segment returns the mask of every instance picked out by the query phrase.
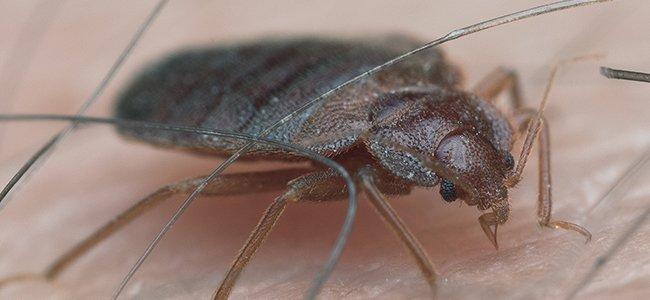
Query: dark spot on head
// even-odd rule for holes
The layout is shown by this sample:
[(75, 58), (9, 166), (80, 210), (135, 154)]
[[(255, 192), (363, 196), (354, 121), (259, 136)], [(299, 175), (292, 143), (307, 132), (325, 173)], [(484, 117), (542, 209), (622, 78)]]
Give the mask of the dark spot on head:
[(452, 202), (456, 200), (457, 198), (457, 192), (455, 187), (453, 183), (443, 178), (440, 184), (440, 193), (443, 199), (447, 202)]
[(505, 151), (504, 161), (506, 168), (508, 171), (513, 169), (515, 164), (514, 158), (513, 157), (510, 153), (506, 152)]

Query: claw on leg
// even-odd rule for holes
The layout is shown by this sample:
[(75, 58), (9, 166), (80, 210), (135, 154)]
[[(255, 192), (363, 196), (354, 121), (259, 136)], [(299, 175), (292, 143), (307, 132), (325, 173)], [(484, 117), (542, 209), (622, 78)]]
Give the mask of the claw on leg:
[(564, 221), (552, 221), (546, 224), (541, 224), (542, 226), (554, 229), (562, 229), (574, 231), (582, 235), (586, 238), (585, 244), (590, 242), (592, 237), (591, 233), (586, 229), (583, 227), (573, 223)]
[[(485, 234), (490, 241), (492, 243), (496, 250), (498, 250), (497, 233), (498, 226), (494, 212), (489, 212), (491, 213), (486, 213), (480, 216), (478, 220)], [(494, 231), (492, 231), (491, 226), (494, 226)]]

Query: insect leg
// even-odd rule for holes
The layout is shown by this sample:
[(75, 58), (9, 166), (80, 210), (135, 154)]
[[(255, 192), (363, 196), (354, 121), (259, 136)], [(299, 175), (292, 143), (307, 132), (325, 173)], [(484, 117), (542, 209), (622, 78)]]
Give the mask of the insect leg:
[[(506, 178), (506, 184), (511, 187), (515, 185), (520, 181), (522, 173), (535, 140), (539, 142), (539, 180), (538, 213), (538, 221), (541, 226), (555, 229), (560, 228), (575, 231), (585, 236), (588, 242), (592, 238), (588, 230), (576, 224), (564, 221), (551, 221), (552, 202), (551, 195), (550, 147), (550, 136), (548, 124), (543, 115), (551, 88), (554, 82), (559, 67), (564, 65), (582, 60), (598, 58), (598, 55), (589, 54), (560, 61), (552, 68), (547, 84), (545, 88), (542, 100), (537, 110), (533, 110), (527, 109), (518, 111), (515, 119), (520, 121), (528, 124), (526, 135), (520, 157), (515, 168)], [(523, 123), (517, 124), (521, 131)]]
[[(114, 234), (138, 217), (154, 208), (172, 196), (178, 194), (186, 194), (195, 189), (197, 185), (201, 183), (204, 177), (198, 177), (171, 184), (161, 188), (136, 203), (120, 214), (65, 253), (48, 266), (44, 272), (39, 274), (19, 274), (0, 280), (0, 287), (13, 282), (33, 280), (54, 281), (64, 271), (78, 259), (101, 242)], [(306, 168), (294, 168), (281, 170), (262, 172), (231, 174), (225, 175), (210, 183), (203, 192), (204, 195), (225, 195), (242, 194), (272, 191), (282, 189), (288, 181), (300, 175), (310, 171)]]
[(288, 202), (319, 201), (329, 201), (344, 198), (347, 193), (344, 180), (337, 173), (330, 171), (319, 171), (301, 176), (293, 180), (289, 184), (288, 191), (278, 198), (269, 206), (256, 226), (253, 230), (245, 244), (240, 250), (237, 256), (219, 287), (215, 293), (214, 299), (227, 299), (229, 296), (236, 282), (246, 266), (265, 240), (285, 209)]
[[(560, 228), (576, 231), (586, 237), (588, 243), (591, 239), (591, 233), (586, 229), (576, 224), (565, 221), (551, 221), (552, 205), (552, 201), (550, 159), (550, 132), (547, 121), (542, 119), (541, 131), (538, 137), (539, 151), (539, 182), (538, 209), (538, 221), (541, 226), (555, 229)], [(528, 120), (535, 118), (537, 113), (533, 111), (523, 113), (527, 115), (524, 119)]]
[[(527, 121), (528, 127), (520, 155), (515, 167), (508, 175), (505, 182), (507, 186), (512, 187), (516, 185), (521, 179), (522, 173), (532, 149), (534, 143), (538, 138), (540, 132), (546, 123), (544, 119), (544, 111), (547, 104), (549, 95), (557, 74), (559, 68), (567, 64), (583, 60), (600, 58), (601, 55), (591, 54), (578, 56), (568, 59), (562, 60), (555, 64), (551, 70), (543, 95), (542, 99), (537, 110), (525, 109), (520, 109), (516, 113), (515, 119), (520, 123), (518, 127), (521, 128), (522, 121)], [(528, 115), (532, 112), (530, 118)], [(546, 139), (548, 144), (548, 137)]]
[(550, 131), (547, 123), (543, 121), (542, 129), (538, 139), (539, 147), (539, 179), (538, 214), (538, 221), (541, 226), (552, 228), (561, 228), (575, 231), (585, 236), (587, 240), (587, 242), (591, 240), (591, 233), (584, 228), (576, 224), (564, 221), (551, 221), (552, 204), (551, 193), (551, 186), (550, 153)]
[(431, 288), (434, 296), (436, 295), (436, 290), (437, 274), (432, 263), (416, 237), (415, 238), (375, 185), (374, 180), (374, 172), (369, 168), (365, 168), (359, 171), (358, 176), (370, 201), (382, 218), (393, 230), (415, 259), (420, 269)]
[(520, 86), (519, 76), (516, 71), (503, 67), (499, 67), (483, 78), (473, 89), (474, 94), (489, 102), (493, 102), (499, 94), (505, 90), (508, 90), (510, 95), (509, 102), (510, 107), (516, 111), (523, 107), (523, 98)]

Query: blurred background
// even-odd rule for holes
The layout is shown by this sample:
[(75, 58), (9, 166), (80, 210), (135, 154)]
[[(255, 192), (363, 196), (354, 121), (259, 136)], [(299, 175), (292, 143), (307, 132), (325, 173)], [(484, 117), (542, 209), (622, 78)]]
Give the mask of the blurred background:
[[(595, 237), (587, 246), (578, 234), (541, 229), (536, 225), (537, 163), (533, 158), (520, 185), (509, 193), (513, 209), (510, 221), (499, 229), (500, 250), (495, 252), (477, 224), (478, 210), (442, 202), (436, 190), (418, 189), (411, 195), (391, 202), (426, 249), (440, 274), (440, 297), (447, 299), (478, 298), (540, 299), (564, 297), (650, 202), (649, 169), (644, 167), (604, 200), (600, 200), (650, 146), (650, 84), (608, 80), (597, 74), (600, 65), (650, 72), (649, 2), (641, 0), (626, 0), (580, 8), (526, 20), (473, 35), (442, 45), (449, 58), (463, 69), (468, 89), (495, 67), (504, 66), (518, 70), (528, 106), (537, 106), (551, 67), (559, 59), (590, 53), (604, 54), (604, 59), (574, 64), (560, 70), (547, 111), (552, 134), (554, 217), (585, 225)], [(0, 213), (0, 278), (18, 272), (37, 272), (70, 247), (136, 201), (165, 184), (208, 173), (222, 160), (162, 149), (122, 139), (109, 127), (93, 127), (73, 133), (13, 197)], [(177, 49), (274, 36), (308, 35), (352, 38), (403, 32), (427, 42), (468, 24), (546, 3), (542, 1), (222, 1), (170, 1), (88, 115), (109, 116), (116, 94), (143, 66)], [(43, 113), (74, 114), (95, 88), (157, 1), (18, 1), (0, 0), (0, 110), (4, 113)], [(125, 290), (125, 298), (210, 298), (234, 256), (275, 194), (261, 194), (248, 197), (205, 198), (195, 203), (162, 242)], [(330, 205), (292, 205), (241, 278), (233, 293), (233, 298), (300, 298), (325, 260), (340, 228), (347, 203), (341, 202)], [(322, 293), (322, 298), (430, 298), (429, 289), (409, 255), (361, 196), (359, 216), (343, 258)], [(183, 197), (177, 197), (131, 224), (79, 260), (54, 284), (27, 282), (0, 289), (1, 298), (107, 298)], [(580, 299), (635, 299), (650, 296), (650, 222), (646, 222), (579, 295)], [(33, 152), (65, 125), (58, 123), (1, 123), (0, 128), (0, 181), (4, 184)], [(278, 163), (240, 163), (227, 171), (232, 172), (278, 168)]]

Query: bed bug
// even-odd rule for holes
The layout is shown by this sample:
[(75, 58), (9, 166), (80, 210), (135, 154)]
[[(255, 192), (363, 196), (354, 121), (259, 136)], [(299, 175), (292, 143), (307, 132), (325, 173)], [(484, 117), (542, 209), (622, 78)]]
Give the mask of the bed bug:
[[(395, 195), (407, 194), (412, 187), (440, 185), (440, 193), (445, 201), (451, 202), (460, 199), (482, 210), (491, 210), (478, 220), (492, 244), (496, 247), (496, 227), (508, 220), (507, 189), (518, 181), (514, 159), (510, 153), (514, 133), (533, 115), (528, 111), (521, 110), (523, 121), (512, 124), (488, 102), (503, 90), (509, 87), (514, 97), (512, 105), (517, 109), (522, 109), (515, 74), (500, 69), (472, 93), (460, 92), (460, 79), (456, 68), (446, 62), (440, 52), (434, 51), (397, 68), (349, 87), (325, 104), (315, 107), (271, 137), (284, 142), (297, 144), (336, 159), (354, 172), (380, 211), (414, 254), (425, 275), (434, 284), (435, 274), (423, 251), (383, 199), (380, 193)], [(344, 74), (365, 70), (402, 52), (401, 46), (411, 47), (420, 43), (408, 39), (393, 37), (382, 41), (352, 42), (308, 39), (268, 41), (180, 54), (144, 73), (123, 96), (116, 111), (118, 118), (194, 126), (208, 124), (220, 129), (256, 134), (276, 117), (290, 111), (304, 100), (335, 87), (344, 80), (328, 73)], [(264, 190), (285, 187), (277, 182), (292, 179), (288, 192), (279, 198), (265, 217), (278, 217), (287, 201), (321, 201), (339, 199), (344, 195), (341, 179), (324, 170), (292, 169), (259, 174), (239, 174), (223, 178), (209, 188), (208, 194), (226, 193), (217, 187), (226, 184), (231, 188), (227, 193), (253, 192), (249, 185), (237, 187), (243, 180), (265, 180)], [(225, 156), (243, 145), (212, 137), (173, 133), (162, 134), (122, 128), (120, 133), (158, 145), (176, 147)], [(294, 155), (258, 145), (246, 156), (250, 159), (297, 160)], [(236, 276), (255, 249), (245, 248), (218, 294), (227, 295)], [(545, 194), (542, 225), (571, 228), (586, 233), (582, 228), (567, 222), (550, 222), (550, 194)], [(256, 73), (255, 78), (270, 78), (257, 90), (237, 90), (237, 83), (246, 79), (248, 72)], [(290, 94), (291, 84), (296, 80), (304, 80), (316, 89), (314, 95)], [(195, 180), (173, 186), (165, 191), (186, 192), (197, 184)], [(269, 227), (251, 236), (251, 242), (262, 241)], [(227, 71), (219, 69), (232, 60), (243, 62)], [(435, 169), (425, 157), (444, 165), (447, 169)], [(212, 79), (229, 83), (222, 87), (206, 82)], [(154, 98), (162, 102), (154, 105), (147, 101)], [(535, 136), (535, 130), (529, 130), (529, 136)]]
[[(494, 72), (471, 93), (460, 90), (460, 75), (456, 68), (445, 60), (441, 51), (437, 50), (414, 58), (385, 74), (359, 82), (290, 123), (271, 138), (285, 143), (296, 144), (334, 159), (355, 175), (381, 214), (393, 228), (416, 259), (423, 273), (433, 287), (436, 277), (432, 265), (415, 239), (388, 205), (383, 195), (405, 195), (415, 186), (431, 187), (437, 185), (443, 200), (449, 202), (460, 200), (485, 212), (478, 220), (489, 241), (497, 248), (496, 228), (507, 221), (509, 213), (507, 189), (518, 182), (522, 163), (515, 169), (515, 160), (510, 153), (514, 131), (524, 127), (523, 123), (513, 124), (488, 101), (508, 87), (513, 97), (512, 105), (528, 120), (534, 114), (522, 109), (515, 73), (501, 69)], [(278, 117), (300, 105), (303, 99), (309, 99), (341, 83), (347, 72), (370, 68), (404, 51), (394, 46), (392, 40), (402, 47), (413, 47), (420, 42), (403, 37), (392, 37), (381, 40), (361, 42), (313, 39), (272, 40), (179, 53), (147, 69), (123, 93), (116, 106), (115, 115), (119, 119), (218, 129), (254, 135)], [(343, 180), (332, 171), (315, 168), (293, 168), (284, 170), (227, 175), (211, 184), (205, 193), (209, 195), (234, 194), (285, 189), (285, 182), (290, 181), (287, 191), (273, 203), (241, 252), (217, 294), (218, 299), (226, 297), (243, 268), (269, 232), (288, 201), (328, 201), (345, 198), (346, 190)], [(162, 133), (139, 129), (119, 128), (121, 134), (161, 146), (172, 147), (226, 156), (243, 145), (231, 140), (204, 135), (170, 132)], [(135, 213), (176, 193), (187, 193), (196, 187), (198, 180), (192, 179), (163, 188), (141, 201), (117, 220), (135, 218)], [(572, 229), (588, 235), (586, 230), (572, 223), (550, 220), (550, 183), (540, 193), (540, 225)], [(98, 242), (97, 237), (116, 230), (121, 224), (110, 224), (53, 265), (47, 274), (57, 274), (89, 245)], [(296, 155), (258, 144), (245, 158), (262, 159), (299, 160)], [(258, 90), (241, 90), (236, 88), (253, 75), (265, 82)], [(544, 165), (549, 163), (547, 137), (542, 135), (540, 157)], [(317, 86), (312, 94), (291, 93), (301, 85)], [(419, 156), (438, 161), (445, 169), (435, 170)], [(548, 182), (550, 174), (544, 167), (540, 172), (541, 180)], [(536, 133), (533, 127), (528, 135)]]
[[(387, 204), (382, 194), (405, 195), (415, 186), (431, 187), (439, 184), (443, 201), (452, 202), (459, 199), (485, 212), (479, 219), (480, 226), (492, 244), (497, 248), (496, 229), (507, 221), (509, 214), (507, 190), (518, 182), (530, 149), (524, 150), (516, 168), (511, 149), (515, 130), (519, 130), (537, 114), (523, 108), (515, 73), (502, 69), (495, 71), (471, 93), (460, 90), (460, 72), (445, 60), (441, 51), (437, 50), (414, 58), (386, 73), (356, 83), (326, 102), (303, 114), (269, 137), (276, 140), (301, 146), (334, 159), (355, 175), (380, 213), (393, 228), (413, 255), (430, 283), (435, 286), (435, 271), (420, 246)], [(421, 43), (404, 37), (392, 37), (384, 40), (361, 42), (309, 39), (268, 41), (181, 53), (145, 71), (123, 94), (116, 107), (116, 118), (122, 119), (219, 129), (255, 135), (283, 115), (301, 106), (304, 99), (310, 99), (340, 84), (347, 70), (367, 69), (404, 51), (393, 44), (412, 48)], [(241, 184), (228, 184), (229, 193), (245, 193), (254, 182), (268, 182), (269, 178), (291, 180), (287, 192), (276, 199), (238, 256), (217, 294), (217, 298), (227, 296), (239, 274), (279, 216), (287, 201), (329, 201), (346, 196), (344, 182), (330, 170), (291, 170), (234, 175)], [(220, 155), (232, 153), (244, 145), (219, 138), (173, 133), (161, 134), (143, 130), (121, 129), (122, 134), (162, 146), (172, 146)], [(545, 130), (540, 137), (540, 174), (539, 223), (543, 226), (576, 230), (589, 238), (589, 232), (577, 225), (562, 221), (551, 221), (551, 211), (548, 136)], [(513, 124), (489, 102), (504, 90), (510, 91), (519, 122)], [(244, 158), (253, 159), (295, 159), (292, 155), (257, 144)], [(263, 82), (259, 90), (238, 90), (238, 86), (253, 74)], [(184, 182), (172, 189), (188, 192), (197, 186)], [(314, 94), (295, 93), (301, 85), (313, 86)], [(539, 128), (539, 123), (528, 128), (528, 138), (533, 140)], [(427, 157), (443, 166), (435, 169), (420, 158)], [(284, 184), (264, 184), (265, 188), (284, 189)], [(210, 188), (215, 194), (221, 191), (219, 182)]]

